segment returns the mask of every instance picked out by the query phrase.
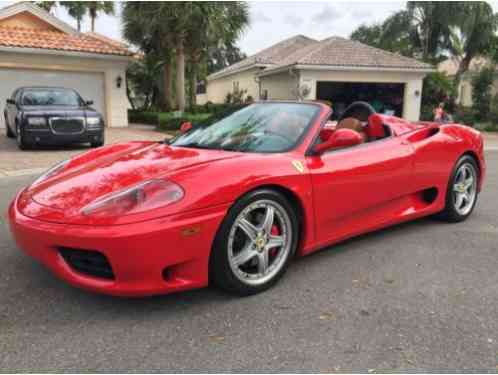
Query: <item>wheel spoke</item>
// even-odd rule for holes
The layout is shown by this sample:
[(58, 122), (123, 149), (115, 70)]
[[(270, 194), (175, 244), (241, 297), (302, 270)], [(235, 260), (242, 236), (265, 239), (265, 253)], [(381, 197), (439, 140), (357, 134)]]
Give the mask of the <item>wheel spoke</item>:
[(270, 206), (267, 206), (265, 215), (261, 228), (268, 234), (272, 233), (271, 232), (274, 220), (274, 208)]
[(260, 253), (258, 253), (258, 273), (263, 274), (265, 274), (268, 267), (269, 259), (268, 255), (268, 250), (265, 249), (265, 250)]
[(269, 249), (277, 247), (280, 247), (284, 245), (284, 240), (283, 236), (270, 236), (269, 239), (268, 244), (267, 242), (266, 248)]
[(467, 179), (464, 182), (464, 188), (467, 190), (473, 186), (473, 178), (471, 177)]
[(253, 241), (256, 239), (258, 231), (256, 227), (248, 220), (245, 218), (243, 218), (238, 221), (238, 225), (246, 234), (251, 241)]
[(457, 183), (453, 185), (453, 191), (459, 193), (460, 193), (460, 185), (461, 184)]
[(456, 196), (456, 200), (455, 205), (457, 209), (461, 208), (464, 198), (464, 194), (460, 193), (459, 192)]
[(249, 244), (240, 251), (233, 259), (234, 263), (238, 266), (245, 264), (248, 261), (253, 258), (256, 254), (256, 253), (252, 248), (250, 244)]

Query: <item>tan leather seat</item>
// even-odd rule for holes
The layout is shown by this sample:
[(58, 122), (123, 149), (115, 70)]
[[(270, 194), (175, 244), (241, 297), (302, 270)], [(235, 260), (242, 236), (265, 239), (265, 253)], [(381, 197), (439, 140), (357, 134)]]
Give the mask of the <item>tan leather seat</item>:
[(357, 119), (352, 117), (342, 119), (337, 125), (336, 128), (337, 129), (345, 128), (353, 130), (357, 132), (362, 136), (363, 142), (367, 142), (368, 141), (368, 137), (361, 122)]

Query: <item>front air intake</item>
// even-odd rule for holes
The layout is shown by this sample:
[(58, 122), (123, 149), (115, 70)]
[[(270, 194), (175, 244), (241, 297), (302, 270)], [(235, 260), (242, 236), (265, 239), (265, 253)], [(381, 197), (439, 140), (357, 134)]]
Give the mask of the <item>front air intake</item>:
[(83, 274), (99, 278), (114, 280), (115, 277), (110, 264), (106, 256), (100, 252), (93, 250), (87, 250), (62, 247), (58, 247), (59, 252), (68, 265), (74, 270)]

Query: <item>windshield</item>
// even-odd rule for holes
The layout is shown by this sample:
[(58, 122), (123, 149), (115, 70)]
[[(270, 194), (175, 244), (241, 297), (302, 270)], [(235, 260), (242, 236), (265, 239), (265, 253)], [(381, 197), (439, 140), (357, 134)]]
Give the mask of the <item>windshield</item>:
[(216, 149), (245, 152), (283, 152), (296, 146), (315, 116), (319, 111), (319, 107), (311, 104), (283, 103), (261, 103), (251, 105), (207, 127), (197, 127), (186, 133), (179, 136), (171, 141), (170, 145), (177, 146)]
[(78, 94), (75, 91), (67, 89), (30, 89), (24, 91), (22, 95), (21, 101), (22, 105), (35, 106), (51, 106), (55, 105), (60, 106), (79, 106), (82, 104), (82, 100)]

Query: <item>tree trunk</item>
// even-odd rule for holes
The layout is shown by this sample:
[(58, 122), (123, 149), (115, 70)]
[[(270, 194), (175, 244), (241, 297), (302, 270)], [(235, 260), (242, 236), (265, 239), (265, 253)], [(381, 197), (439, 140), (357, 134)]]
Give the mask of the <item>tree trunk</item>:
[(176, 56), (176, 96), (177, 110), (184, 113), (185, 107), (185, 55), (184, 51), (183, 40), (180, 40), (177, 44), (175, 58)]
[(460, 83), (461, 77), (469, 68), (471, 60), (472, 60), (472, 56), (466, 55), (460, 62), (454, 79), (457, 86)]
[(80, 33), (81, 30), (81, 19), (77, 19), (77, 28)]
[(189, 78), (190, 94), (189, 102), (189, 106), (192, 107), (197, 104), (196, 103), (197, 79), (197, 68), (198, 62), (194, 60), (193, 59), (191, 66), (191, 73)]
[(173, 74), (171, 60), (168, 56), (164, 65), (163, 83), (164, 101), (166, 111), (170, 111), (173, 106)]
[(95, 17), (92, 17), (91, 20), (91, 31), (94, 32), (95, 32)]

